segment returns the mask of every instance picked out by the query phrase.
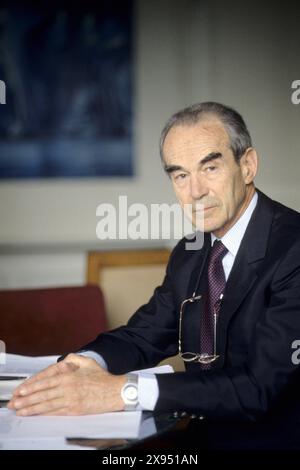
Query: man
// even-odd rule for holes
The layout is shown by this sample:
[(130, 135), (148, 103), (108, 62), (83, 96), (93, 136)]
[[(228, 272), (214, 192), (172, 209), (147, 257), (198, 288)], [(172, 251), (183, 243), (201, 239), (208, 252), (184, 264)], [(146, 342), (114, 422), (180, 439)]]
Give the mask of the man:
[[(203, 216), (204, 246), (199, 250), (186, 250), (184, 238), (173, 250), (162, 286), (156, 289), (151, 300), (137, 311), (125, 326), (100, 336), (92, 343), (84, 347), (82, 355), (70, 354), (64, 360), (40, 373), (18, 388), (9, 406), (23, 416), (35, 414), (74, 414), (97, 413), (138, 407), (160, 411), (182, 411), (199, 414), (214, 419), (254, 420), (280, 411), (283, 405), (286, 414), (288, 405), (294, 410), (293, 394), (297, 390), (299, 367), (292, 359), (294, 341), (300, 338), (300, 218), (298, 213), (270, 199), (255, 188), (254, 183), (258, 163), (248, 130), (241, 116), (232, 109), (217, 103), (208, 102), (192, 106), (177, 113), (167, 123), (161, 136), (161, 153), (165, 170), (169, 174), (177, 197), (182, 205), (192, 203), (194, 223), (199, 212)], [(179, 342), (187, 371), (139, 378), (137, 397), (134, 392), (134, 377), (126, 375), (129, 371), (154, 366), (164, 358), (177, 354)]]

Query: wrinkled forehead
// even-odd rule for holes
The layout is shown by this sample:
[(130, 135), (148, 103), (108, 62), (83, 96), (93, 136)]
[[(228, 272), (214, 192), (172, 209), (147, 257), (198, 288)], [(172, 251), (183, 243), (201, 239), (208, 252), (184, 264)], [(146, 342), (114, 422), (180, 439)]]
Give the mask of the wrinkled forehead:
[(167, 162), (179, 159), (183, 156), (196, 154), (201, 157), (206, 155), (211, 152), (223, 152), (230, 147), (230, 142), (228, 134), (222, 122), (218, 118), (214, 117), (208, 117), (197, 123), (177, 124), (171, 128), (166, 137), (163, 147), (163, 153), (165, 162)]

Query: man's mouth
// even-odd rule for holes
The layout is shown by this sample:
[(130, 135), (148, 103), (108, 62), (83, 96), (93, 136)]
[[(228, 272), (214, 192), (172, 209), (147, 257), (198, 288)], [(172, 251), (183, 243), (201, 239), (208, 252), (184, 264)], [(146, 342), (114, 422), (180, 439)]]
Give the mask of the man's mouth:
[(209, 207), (199, 208), (197, 210), (197, 208), (193, 210), (194, 213), (203, 212), (205, 212), (212, 209), (216, 207), (217, 206), (207, 206)]

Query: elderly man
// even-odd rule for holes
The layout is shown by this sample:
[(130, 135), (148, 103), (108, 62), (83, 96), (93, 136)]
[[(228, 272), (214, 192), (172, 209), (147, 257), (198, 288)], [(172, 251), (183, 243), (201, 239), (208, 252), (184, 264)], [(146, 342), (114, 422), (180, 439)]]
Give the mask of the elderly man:
[[(185, 239), (181, 240), (172, 252), (163, 284), (155, 290), (153, 297), (132, 316), (127, 325), (98, 336), (95, 341), (83, 348), (81, 354), (70, 354), (60, 362), (37, 375), (18, 388), (9, 406), (23, 416), (37, 414), (68, 415), (93, 413), (136, 408), (160, 411), (182, 411), (199, 414), (214, 419), (255, 420), (260, 417), (278, 413), (289, 406), (295, 411), (292, 395), (297, 390), (299, 367), (292, 358), (294, 352), (293, 343), (300, 338), (300, 218), (298, 213), (270, 199), (254, 187), (254, 180), (258, 167), (257, 155), (244, 120), (235, 110), (213, 101), (194, 105), (176, 113), (167, 123), (161, 135), (161, 154), (164, 167), (170, 177), (176, 195), (181, 204), (192, 204), (195, 225), (200, 211), (204, 234), (203, 248), (196, 250), (185, 250)], [(185, 363), (187, 372), (136, 377), (128, 371), (154, 366), (163, 359), (178, 354), (178, 349)]]

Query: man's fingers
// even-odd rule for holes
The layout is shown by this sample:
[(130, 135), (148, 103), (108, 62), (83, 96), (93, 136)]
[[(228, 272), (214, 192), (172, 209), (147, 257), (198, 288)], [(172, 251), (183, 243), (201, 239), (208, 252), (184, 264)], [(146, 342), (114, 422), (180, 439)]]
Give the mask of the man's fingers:
[(42, 380), (57, 374), (58, 372), (58, 364), (53, 364), (40, 372), (34, 375), (26, 380), (26, 383), (30, 384), (36, 381)]
[(55, 376), (64, 374), (76, 371), (80, 367), (90, 367), (97, 366), (97, 363), (92, 359), (83, 357), (79, 355), (73, 354), (69, 354), (64, 360), (52, 365), (40, 372), (31, 377), (25, 381), (14, 390), (13, 397), (14, 398), (21, 395), (22, 397), (22, 392), (27, 389), (27, 387), (45, 380)]
[(27, 416), (38, 415), (43, 414), (43, 415), (51, 413), (56, 411), (57, 410), (65, 408), (64, 398), (60, 397), (61, 398), (58, 398), (46, 401), (23, 408), (17, 411), (16, 414), (18, 416)]
[(13, 408), (19, 410), (30, 407), (30, 406), (51, 400), (62, 397), (63, 393), (62, 389), (58, 387), (49, 389), (30, 394), (29, 396), (21, 398), (21, 397), (14, 399), (10, 404), (9, 408)]
[(62, 377), (57, 375), (55, 376), (50, 378), (35, 382), (29, 383), (31, 384), (27, 383), (24, 382), (19, 388), (18, 393), (14, 394), (10, 403), (14, 403), (15, 401), (40, 391), (51, 389), (57, 387), (62, 381)]
[(56, 364), (52, 365), (40, 372), (26, 380), (21, 384), (14, 390), (13, 397), (17, 396), (22, 395), (22, 390), (26, 390), (28, 386), (51, 378), (77, 369), (76, 365), (70, 364), (63, 362), (61, 362)]
[(26, 380), (21, 384), (14, 390), (13, 397), (17, 396), (21, 394), (20, 391), (24, 389), (23, 388), (40, 381), (54, 376), (58, 374), (57, 364), (50, 366), (46, 369), (40, 372)]

